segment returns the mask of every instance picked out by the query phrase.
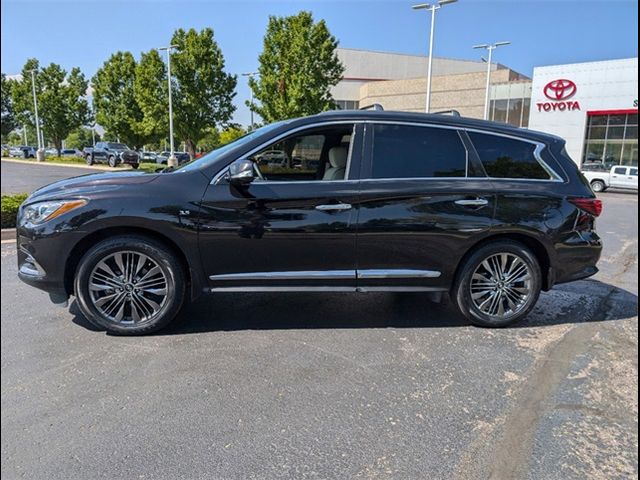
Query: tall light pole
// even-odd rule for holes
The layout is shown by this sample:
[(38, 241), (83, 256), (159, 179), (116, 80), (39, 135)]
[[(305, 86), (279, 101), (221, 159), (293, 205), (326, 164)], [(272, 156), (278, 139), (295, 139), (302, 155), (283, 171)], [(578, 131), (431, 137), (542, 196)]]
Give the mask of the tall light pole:
[(170, 147), (170, 155), (167, 161), (167, 167), (174, 167), (178, 165), (175, 155), (174, 143), (173, 124), (172, 95), (171, 70), (171, 50), (178, 47), (175, 45), (169, 45), (171, 46), (159, 48), (158, 50), (167, 52), (167, 66), (168, 88), (169, 117), (169, 125)]
[(40, 129), (37, 100), (36, 90), (35, 83), (35, 75), (36, 69), (30, 70), (32, 81), (32, 88), (34, 107), (35, 124), (36, 128), (36, 133), (38, 148), (36, 155), (38, 161), (44, 161), (43, 144)]
[(427, 68), (427, 82), (426, 97), (425, 112), (429, 113), (430, 109), (431, 95), (431, 86), (432, 68), (433, 52), (435, 17), (436, 10), (440, 9), (444, 5), (456, 2), (458, 0), (440, 0), (436, 3), (432, 4), (426, 3), (413, 5), (412, 8), (415, 10), (425, 9), (431, 11), (431, 21), (429, 43), (428, 70)]
[[(254, 126), (254, 112), (252, 108), (254, 99), (253, 90), (254, 89), (250, 88), (251, 91), (250, 96), (250, 130), (253, 130)], [(246, 72), (240, 74), (243, 76), (249, 77), (251, 80), (254, 76), (259, 75), (259, 72)]]
[(473, 46), (474, 49), (485, 49), (488, 51), (487, 66), (486, 90), (485, 93), (484, 117), (485, 121), (489, 119), (489, 106), (490, 84), (491, 67), (492, 55), (493, 50), (494, 50), (500, 46), (508, 45), (512, 42), (508, 41), (504, 41), (500, 42), (497, 42), (493, 44), (481, 44)]

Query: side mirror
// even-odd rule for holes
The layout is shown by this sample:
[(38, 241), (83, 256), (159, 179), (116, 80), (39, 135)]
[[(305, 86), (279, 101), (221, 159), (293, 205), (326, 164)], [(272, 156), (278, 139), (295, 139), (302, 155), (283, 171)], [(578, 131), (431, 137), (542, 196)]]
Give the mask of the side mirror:
[(239, 186), (247, 185), (254, 181), (256, 177), (254, 165), (253, 161), (248, 159), (241, 159), (232, 163), (229, 167), (229, 181), (232, 185)]

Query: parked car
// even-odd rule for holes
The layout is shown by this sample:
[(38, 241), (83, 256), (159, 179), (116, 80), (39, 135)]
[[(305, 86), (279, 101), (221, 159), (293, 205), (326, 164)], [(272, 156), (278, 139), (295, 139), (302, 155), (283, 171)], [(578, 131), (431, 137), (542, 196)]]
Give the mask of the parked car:
[(61, 158), (62, 157), (79, 157), (81, 153), (79, 150), (75, 149), (62, 149), (60, 153)]
[(138, 153), (125, 145), (120, 143), (110, 142), (97, 142), (93, 148), (89, 150), (85, 149), (85, 156), (87, 164), (91, 165), (95, 163), (107, 163), (110, 167), (115, 167), (121, 163), (128, 164), (135, 169), (139, 168), (140, 159)]
[(141, 162), (156, 162), (157, 156), (159, 155), (155, 152), (149, 151), (140, 151), (139, 154)]
[[(191, 158), (190, 154), (186, 152), (173, 152), (177, 160), (179, 165), (189, 162)], [(171, 154), (169, 151), (164, 151), (156, 156), (156, 164), (168, 164), (168, 159)]]
[(272, 150), (261, 153), (259, 157), (255, 159), (260, 165), (264, 165), (277, 166), (286, 165), (288, 158), (285, 151), (281, 150)]
[(45, 148), (44, 152), (46, 157), (57, 157), (58, 155), (58, 151), (56, 148), (48, 147), (49, 148)]
[[(502, 327), (523, 319), (534, 307), (542, 290), (596, 274), (602, 245), (594, 224), (603, 207), (565, 150), (561, 138), (501, 124), (446, 115), (375, 111), (335, 111), (265, 126), (186, 165), (159, 173), (128, 172), (95, 174), (60, 181), (35, 191), (19, 209), (17, 225), (19, 277), (26, 283), (49, 292), (52, 301), (64, 304), (72, 294), (81, 313), (97, 327), (118, 334), (144, 334), (167, 326), (184, 303), (206, 293), (243, 291), (358, 292), (420, 292), (436, 301), (446, 294), (473, 325)], [(256, 161), (266, 151), (293, 146), (293, 155), (319, 160), (316, 172), (293, 168), (265, 174)]]
[(21, 146), (16, 146), (9, 148), (9, 157), (26, 158), (36, 158), (36, 151), (35, 147), (19, 145)]
[(590, 184), (593, 192), (602, 192), (610, 188), (614, 188), (638, 190), (638, 166), (624, 166), (618, 165), (613, 167), (608, 171), (582, 171), (584, 176)]
[(608, 165), (601, 162), (584, 162), (581, 167), (581, 171), (585, 172), (590, 171), (604, 171), (608, 172), (610, 170), (611, 166)]

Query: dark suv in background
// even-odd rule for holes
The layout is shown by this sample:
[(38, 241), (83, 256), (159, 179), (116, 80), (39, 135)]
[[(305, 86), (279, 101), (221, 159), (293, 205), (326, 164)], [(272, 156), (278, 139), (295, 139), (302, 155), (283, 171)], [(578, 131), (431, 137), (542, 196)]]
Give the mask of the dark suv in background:
[[(81, 311), (92, 323), (113, 333), (140, 334), (160, 329), (175, 317), (184, 302), (205, 293), (261, 291), (340, 292), (367, 291), (423, 292), (434, 300), (449, 294), (457, 308), (476, 326), (505, 326), (524, 318), (534, 306), (541, 290), (594, 275), (602, 246), (593, 224), (602, 207), (564, 148), (563, 139), (506, 125), (445, 115), (373, 111), (338, 111), (268, 125), (179, 168), (158, 173), (101, 173), (58, 182), (34, 192), (18, 211), (18, 274), (23, 281), (49, 292), (53, 302), (63, 303), (73, 294)], [(256, 161), (272, 151), (283, 152), (277, 164)]]
[(140, 158), (138, 153), (127, 146), (123, 144), (114, 142), (97, 142), (94, 147), (83, 151), (87, 164), (92, 165), (95, 163), (106, 163), (111, 167), (115, 167), (122, 163), (131, 165), (135, 169), (139, 168)]

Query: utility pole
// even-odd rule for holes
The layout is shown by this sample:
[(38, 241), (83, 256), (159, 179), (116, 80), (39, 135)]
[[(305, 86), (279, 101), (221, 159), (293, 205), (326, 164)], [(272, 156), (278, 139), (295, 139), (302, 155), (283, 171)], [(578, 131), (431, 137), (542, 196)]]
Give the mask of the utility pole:
[(173, 121), (172, 98), (171, 66), (171, 50), (178, 47), (175, 45), (169, 45), (171, 46), (159, 48), (158, 50), (163, 50), (167, 52), (167, 67), (168, 89), (169, 118), (170, 155), (167, 161), (167, 167), (176, 167), (178, 164), (175, 154), (174, 144)]

